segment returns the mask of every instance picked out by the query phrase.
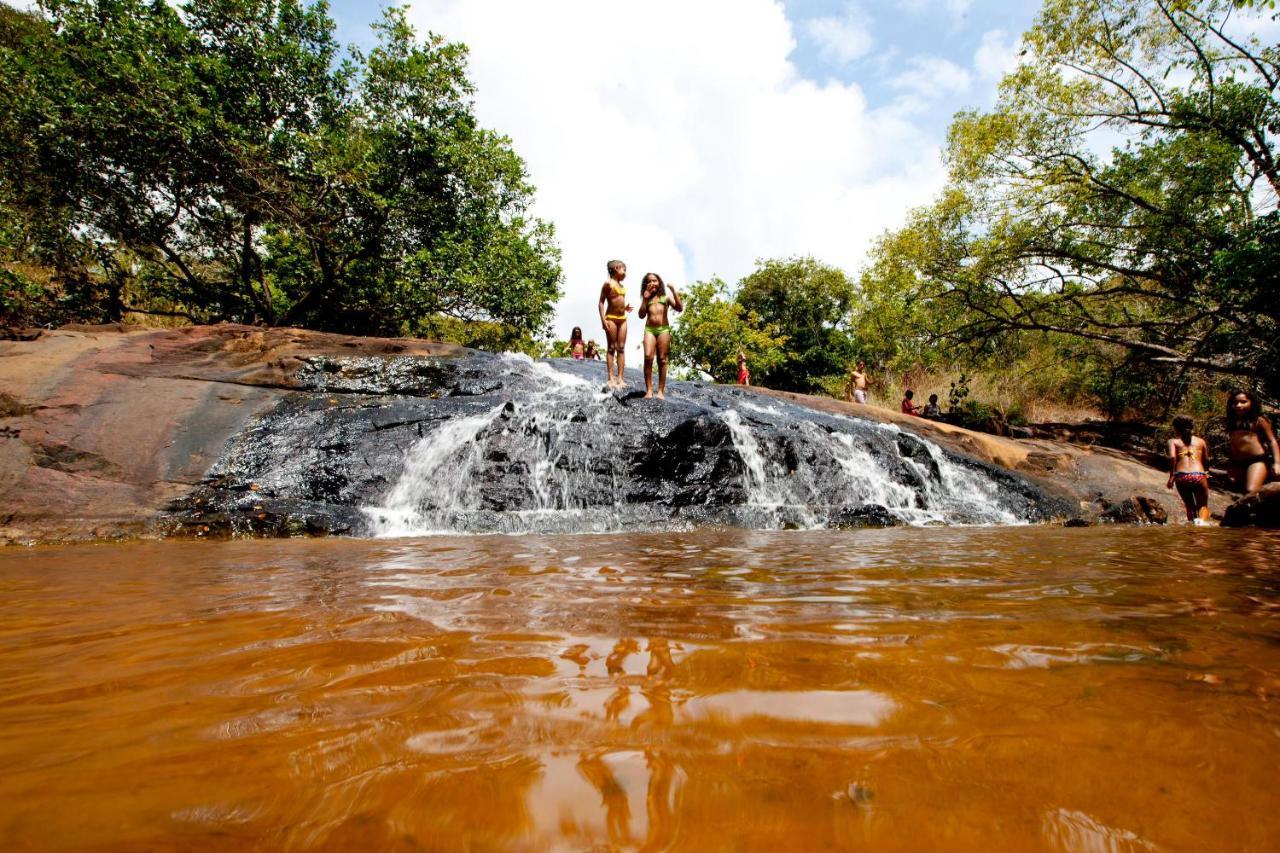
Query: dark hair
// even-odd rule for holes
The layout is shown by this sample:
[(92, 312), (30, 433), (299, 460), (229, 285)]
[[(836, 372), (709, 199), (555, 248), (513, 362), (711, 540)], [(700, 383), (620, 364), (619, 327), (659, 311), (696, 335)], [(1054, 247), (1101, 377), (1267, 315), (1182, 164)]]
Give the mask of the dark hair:
[(930, 395), (928, 399), (930, 403), (936, 403), (938, 400), (938, 395), (935, 393)]
[[(1261, 403), (1258, 397), (1250, 391), (1243, 389), (1233, 389), (1228, 394), (1226, 400), (1226, 413), (1228, 429), (1250, 429), (1261, 414)], [(1251, 402), (1248, 410), (1243, 416), (1239, 416), (1234, 413), (1232, 404), (1237, 397), (1243, 395)]]
[(1177, 415), (1172, 420), (1172, 425), (1175, 431), (1179, 433), (1187, 432), (1191, 432), (1194, 426), (1194, 422), (1189, 416), (1183, 415)]
[(574, 326), (569, 339), (571, 345), (574, 341), (578, 341), (582, 340), (582, 334), (581, 327)]
[(914, 396), (914, 391), (910, 389), (905, 391), (905, 397), (908, 399), (912, 399)]
[(647, 285), (647, 281), (650, 276), (656, 278), (660, 288), (659, 295), (664, 295), (666, 291), (664, 282), (662, 278), (659, 274), (652, 272), (647, 272), (641, 277), (640, 288), (640, 299), (643, 301)]
[(607, 272), (612, 276), (618, 268), (625, 267), (625, 263), (623, 261), (614, 259), (607, 262)]

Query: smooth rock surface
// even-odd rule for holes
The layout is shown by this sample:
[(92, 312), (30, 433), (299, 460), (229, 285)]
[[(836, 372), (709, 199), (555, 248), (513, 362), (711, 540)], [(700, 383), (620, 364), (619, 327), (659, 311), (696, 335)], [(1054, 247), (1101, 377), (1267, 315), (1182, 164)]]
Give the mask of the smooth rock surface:
[[(493, 431), (477, 464), (484, 492), (463, 495), (464, 529), (507, 530), (500, 514), (521, 506), (589, 505), (606, 495), (576, 492), (566, 500), (531, 488), (538, 481), (526, 458), (539, 435), (567, 441), (568, 453), (532, 460), (572, 472), (606, 464), (591, 457), (603, 435), (625, 465), (616, 486), (630, 514), (624, 524), (668, 522), (755, 524), (770, 496), (766, 480), (793, 463), (816, 473), (837, 462), (821, 450), (837, 432), (874, 447), (890, 478), (915, 489), (937, 479), (937, 460), (916, 435), (945, 451), (945, 460), (991, 479), (1025, 519), (1048, 517), (1097, 519), (1107, 504), (1149, 494), (1174, 518), (1182, 517), (1178, 499), (1163, 489), (1165, 474), (1133, 462), (1121, 453), (1049, 441), (1002, 439), (862, 405), (756, 389), (674, 383), (665, 402), (594, 392), (604, 380), (602, 363), (542, 365), (426, 341), (359, 338), (295, 330), (223, 325), (162, 330), (102, 327), (47, 332), (34, 340), (0, 341), (0, 539), (13, 543), (155, 534), (158, 530), (367, 533), (376, 520), (365, 509), (384, 506), (399, 482), (406, 452), (445, 418), (488, 417)], [(587, 384), (598, 398), (586, 414), (529, 426), (531, 411), (494, 367), (519, 376), (526, 390), (546, 391), (552, 378), (565, 374)], [(836, 526), (889, 523), (902, 517), (873, 502), (855, 504), (825, 494), (821, 476), (806, 480), (812, 517), (788, 517), (786, 508), (772, 509), (774, 526), (825, 524)], [(723, 413), (735, 407), (749, 433), (760, 436), (768, 477), (753, 481)], [(804, 409), (812, 416), (749, 411), (747, 403), (769, 410), (773, 400)], [(589, 530), (615, 523), (583, 511), (579, 520)], [(500, 436), (514, 422), (522, 425), (520, 435)]]

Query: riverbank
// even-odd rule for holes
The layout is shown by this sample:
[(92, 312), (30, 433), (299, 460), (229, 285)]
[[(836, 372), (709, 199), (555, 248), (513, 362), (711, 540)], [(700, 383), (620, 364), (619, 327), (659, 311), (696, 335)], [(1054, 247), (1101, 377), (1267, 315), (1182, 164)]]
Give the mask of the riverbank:
[[(32, 341), (0, 341), (0, 540), (8, 542), (65, 541), (154, 535), (162, 512), (200, 487), (227, 444), (291, 395), (315, 389), (316, 364), (323, 359), (391, 359), (402, 356), (428, 356), (442, 361), (462, 357), (468, 352), (456, 346), (416, 340), (350, 337), (297, 330), (220, 325), (156, 330), (122, 327), (70, 328), (44, 333)], [(1113, 451), (1050, 441), (1005, 439), (902, 416), (884, 409), (753, 388), (752, 393), (780, 398), (817, 410), (896, 425), (946, 448), (1017, 473), (1063, 501), (1063, 519), (1145, 521), (1182, 518), (1179, 501), (1164, 488), (1165, 475)], [(335, 401), (360, 389), (327, 389)], [(1215, 494), (1213, 509), (1219, 513), (1227, 502)], [(474, 393), (465, 387), (449, 393)]]

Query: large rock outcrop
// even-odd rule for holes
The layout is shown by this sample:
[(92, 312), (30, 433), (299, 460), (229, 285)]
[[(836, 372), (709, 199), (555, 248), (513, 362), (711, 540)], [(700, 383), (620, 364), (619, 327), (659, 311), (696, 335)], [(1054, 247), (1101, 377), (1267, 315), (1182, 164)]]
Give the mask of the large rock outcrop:
[[(678, 518), (681, 523), (755, 523), (766, 509), (778, 524), (880, 524), (918, 510), (924, 518), (970, 520), (978, 505), (962, 501), (954, 477), (975, 473), (1016, 518), (1095, 518), (1138, 495), (1180, 518), (1180, 505), (1164, 488), (1164, 475), (1114, 453), (1053, 442), (1000, 439), (856, 404), (762, 391), (676, 383), (665, 402), (594, 393), (604, 374), (600, 364), (538, 365), (424, 341), (358, 338), (294, 330), (224, 325), (166, 330), (101, 327), (49, 331), (33, 341), (0, 341), (0, 536), (10, 542), (150, 534), (157, 531), (370, 532), (381, 520), (360, 507), (386, 508), (400, 484), (405, 452), (447, 419), (473, 421), (484, 451), (464, 442), (428, 472), (424, 494), (401, 494), (400, 506), (414, 506), (468, 530), (510, 529), (510, 513), (579, 507), (587, 530), (620, 523), (586, 510), (610, 502), (627, 507), (623, 525)], [(543, 415), (522, 396), (565, 378), (593, 387), (580, 414)], [(873, 452), (891, 495), (869, 488), (867, 499), (850, 503), (820, 472), (855, 478), (863, 448)], [(462, 462), (468, 479), (449, 495), (432, 494)], [(749, 466), (742, 441), (755, 442), (764, 474)], [(530, 450), (551, 438), (566, 443), (559, 454)], [(574, 487), (570, 495), (547, 494), (547, 483)], [(806, 515), (779, 505), (802, 501), (813, 511)], [(798, 418), (783, 409), (793, 403), (813, 414)], [(594, 479), (572, 478), (601, 465)], [(608, 496), (578, 490), (613, 489)], [(898, 486), (921, 497), (903, 498)]]

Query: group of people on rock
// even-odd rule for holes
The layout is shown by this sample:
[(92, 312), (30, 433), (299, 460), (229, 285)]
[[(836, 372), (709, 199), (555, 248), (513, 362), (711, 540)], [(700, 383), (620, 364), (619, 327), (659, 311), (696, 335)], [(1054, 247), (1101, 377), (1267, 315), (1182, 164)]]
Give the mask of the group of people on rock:
[[(675, 287), (664, 282), (659, 274), (650, 272), (643, 275), (639, 291), (640, 306), (637, 310), (628, 299), (622, 283), (627, 274), (626, 264), (618, 259), (607, 262), (608, 279), (602, 284), (598, 304), (601, 324), (606, 338), (605, 358), (609, 388), (625, 388), (625, 347), (628, 329), (628, 314), (634, 310), (645, 323), (643, 334), (645, 397), (664, 399), (670, 352), (672, 312), (681, 312), (684, 307), (683, 298)], [(568, 343), (570, 356), (577, 360), (598, 360), (600, 356), (594, 340), (584, 341), (581, 327), (574, 327)], [(738, 384), (750, 386), (750, 376), (745, 353), (740, 351), (737, 356)], [(657, 386), (655, 391), (653, 375), (655, 361), (657, 365)]]
[[(666, 284), (658, 273), (649, 272), (642, 277), (639, 293), (638, 317), (644, 320), (644, 371), (646, 398), (664, 398), (670, 350), (671, 326), (671, 312), (681, 312), (684, 306), (681, 295), (674, 286)], [(618, 259), (607, 263), (608, 280), (602, 285), (598, 304), (601, 324), (606, 338), (605, 358), (609, 388), (625, 388), (625, 347), (628, 329), (628, 316), (634, 309), (622, 284), (627, 274), (626, 264)], [(569, 341), (571, 356), (576, 359), (598, 359), (594, 341), (583, 343), (580, 327), (575, 327)], [(653, 368), (656, 360), (658, 370), (656, 394), (653, 379)]]
[[(1238, 389), (1227, 394), (1226, 417), (1228, 452), (1227, 474), (1234, 487), (1247, 494), (1257, 493), (1271, 479), (1280, 480), (1280, 448), (1270, 420), (1263, 414), (1260, 399), (1250, 391)], [(1210, 516), (1208, 506), (1209, 494), (1208, 445), (1204, 438), (1193, 434), (1193, 420), (1180, 414), (1172, 420), (1175, 436), (1168, 441), (1167, 448), (1170, 473), (1166, 486), (1175, 489), (1182, 500), (1189, 520), (1195, 523), (1206, 523)]]

